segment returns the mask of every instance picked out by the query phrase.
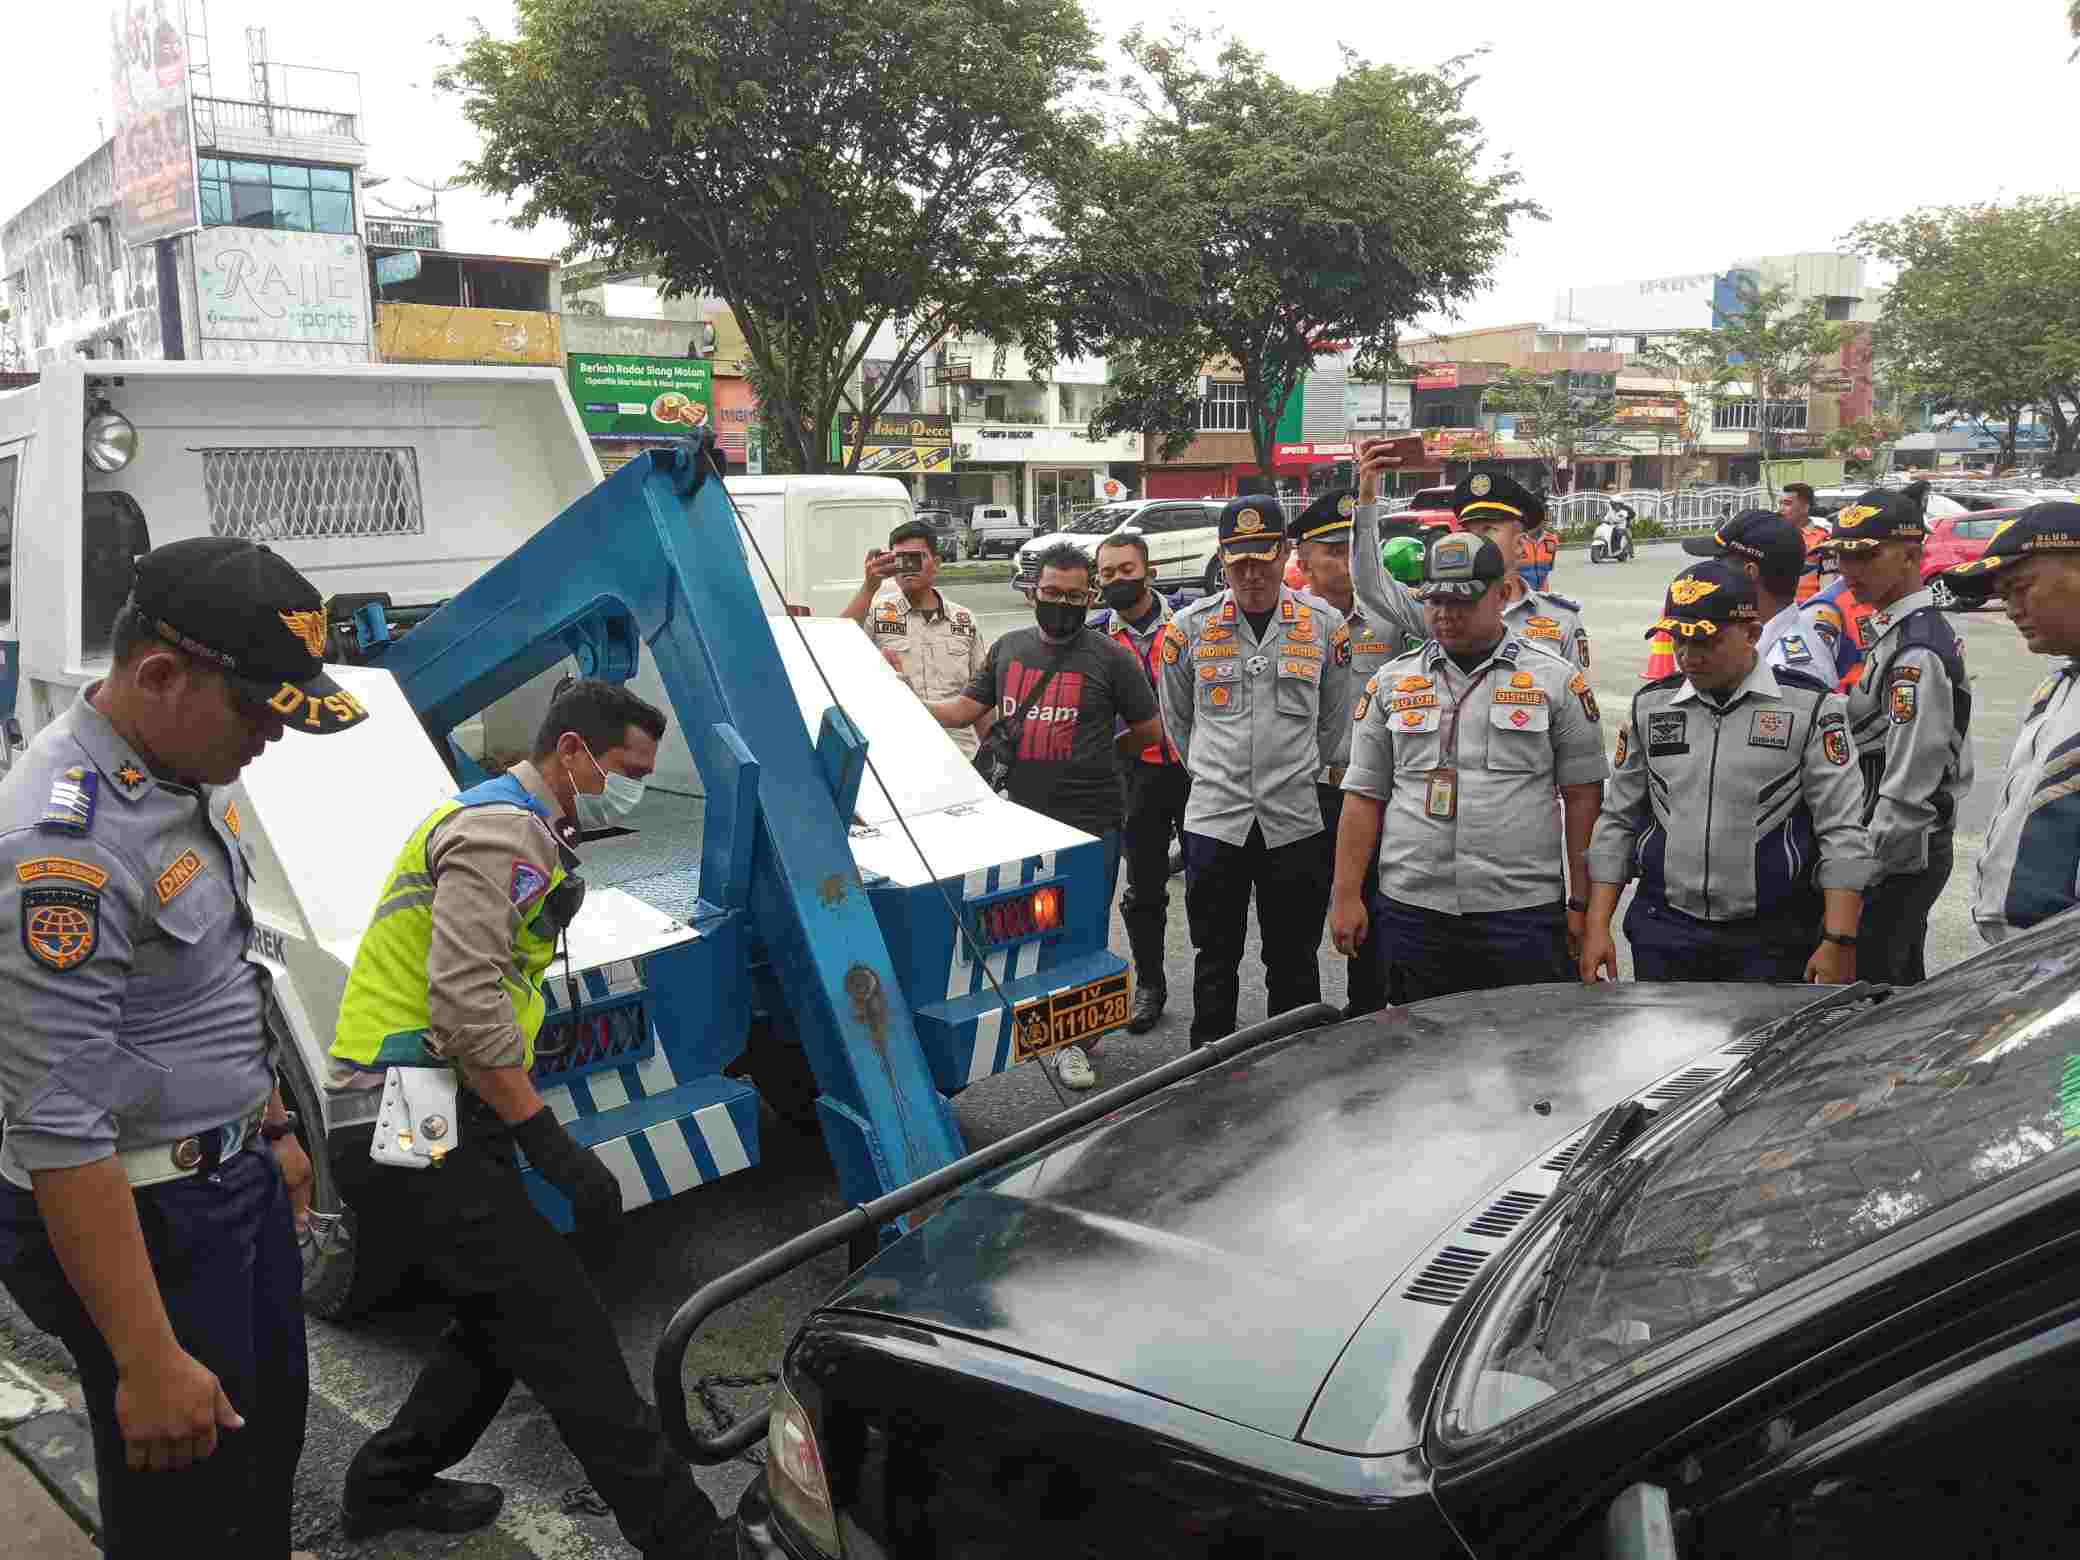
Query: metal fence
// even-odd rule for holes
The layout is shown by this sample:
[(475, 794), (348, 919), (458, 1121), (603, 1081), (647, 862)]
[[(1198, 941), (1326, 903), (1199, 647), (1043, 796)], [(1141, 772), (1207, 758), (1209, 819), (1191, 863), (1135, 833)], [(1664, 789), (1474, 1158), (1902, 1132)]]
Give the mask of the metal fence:
[[(1547, 500), (1548, 523), (1564, 530), (1597, 524), (1611, 515), (1614, 501), (1629, 506), (1638, 518), (1656, 520), (1672, 534), (1706, 533), (1747, 507), (1773, 507), (1773, 499), (1762, 486), (1722, 486), (1671, 491), (1636, 489), (1614, 493), (1578, 492)], [(1386, 501), (1387, 513), (1408, 509), (1411, 499), (1402, 497)]]
[(214, 147), (216, 134), (224, 130), (247, 130), (288, 139), (312, 139), (329, 138), (359, 141), (357, 116), (352, 113), (198, 95), (192, 100), (202, 146)]

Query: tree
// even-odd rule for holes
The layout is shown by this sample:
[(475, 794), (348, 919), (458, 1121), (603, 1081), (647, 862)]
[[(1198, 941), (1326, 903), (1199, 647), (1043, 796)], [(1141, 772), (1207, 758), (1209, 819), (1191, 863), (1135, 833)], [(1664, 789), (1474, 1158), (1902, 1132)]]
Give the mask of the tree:
[(1886, 296), (1880, 327), (1903, 387), (1928, 399), (1937, 410), (2007, 419), (2034, 405), (2051, 425), (2054, 445), (2049, 469), (2056, 475), (2075, 471), (2080, 417), (2080, 291), (2072, 286), (2073, 256), (2080, 251), (2080, 205), (2061, 197), (2023, 197), (2010, 204), (1920, 209), (1893, 221), (1859, 223), (1848, 236), (1854, 247), (1895, 264), (1900, 272)]
[(1483, 409), (1517, 414), (1515, 440), (1532, 446), (1545, 470), (1547, 492), (1559, 492), (1558, 471), (1586, 455), (1631, 453), (1617, 418), (1615, 389), (1576, 389), (1568, 373), (1537, 375), (1509, 368), (1483, 390)]
[[(658, 273), (668, 296), (710, 291), (727, 303), (741, 326), (767, 429), (806, 472), (829, 469), (828, 433), (846, 409), (862, 415), (846, 466), (857, 464), (866, 427), (916, 365), (955, 327), (1012, 339), (1035, 330), (1041, 307), (1033, 217), (1053, 183), (1071, 174), (1090, 147), (1098, 122), (1068, 102), (1096, 69), (1092, 32), (1076, 0), (728, 0), (694, 10), (682, 0), (518, 0), (518, 37), (500, 40), (479, 29), (441, 76), (484, 139), (468, 177), (496, 194), (524, 192), (518, 222), (560, 218), (573, 232), (568, 252)], [(863, 396), (859, 366), (885, 326), (893, 332), (892, 371)]]
[(1683, 461), (1674, 481), (1664, 481), (1664, 487), (1679, 488), (1690, 474), (1712, 422), (1712, 410), (1722, 358), (1717, 341), (1688, 342), (1672, 336), (1651, 342), (1641, 359), (1641, 366), (1656, 376), (1671, 380), (1683, 406), (1674, 431), (1675, 441)]
[(1850, 473), (1875, 479), (1891, 466), (1887, 452), (1905, 433), (1904, 424), (1897, 418), (1882, 414), (1874, 414), (1842, 425), (1828, 435), (1824, 448), (1828, 455), (1843, 459)]
[(1781, 425), (1774, 406), (1795, 398), (1803, 400), (1843, 344), (1848, 328), (1827, 322), (1821, 299), (1795, 304), (1788, 286), (1763, 286), (1744, 277), (1736, 283), (1736, 307), (1722, 312), (1715, 303), (1713, 328), (1676, 331), (1670, 351), (1705, 366), (1713, 396), (1724, 401), (1730, 391), (1753, 398), (1763, 472), (1775, 455)]
[(1520, 179), (1506, 167), (1484, 174), (1481, 128), (1463, 105), (1470, 78), (1459, 61), (1429, 72), (1369, 64), (1346, 49), (1336, 81), (1320, 91), (1296, 89), (1267, 69), (1261, 56), (1237, 41), (1222, 40), (1211, 69), (1198, 62), (1209, 36), (1180, 25), (1166, 39), (1131, 30), (1122, 44), (1136, 71), (1119, 84), (1137, 119), (1095, 153), (1084, 178), (1063, 185), (1049, 215), (1060, 236), (1049, 278), (1059, 322), (1048, 344), (1064, 355), (1106, 355), (1112, 392), (1092, 418), (1093, 434), (1143, 430), (1160, 436), (1165, 456), (1177, 455), (1201, 429), (1198, 380), (1209, 364), (1230, 363), (1240, 375), (1258, 464), (1270, 473), (1272, 430), (1317, 357), (1354, 346), (1360, 378), (1390, 374), (1400, 327), (1424, 314), (1449, 311), (1485, 283), (1517, 218), (1544, 215), (1512, 192)]

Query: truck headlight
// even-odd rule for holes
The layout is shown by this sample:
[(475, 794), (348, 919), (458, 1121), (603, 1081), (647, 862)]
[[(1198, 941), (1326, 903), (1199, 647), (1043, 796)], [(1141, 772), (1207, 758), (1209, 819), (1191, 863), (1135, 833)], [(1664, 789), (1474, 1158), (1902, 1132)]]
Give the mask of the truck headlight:
[(841, 1553), (837, 1526), (821, 1455), (807, 1413), (783, 1384), (774, 1390), (768, 1433), (768, 1487), (773, 1506), (793, 1530), (821, 1552), (834, 1557)]
[(123, 469), (134, 456), (137, 442), (136, 429), (126, 418), (103, 405), (87, 419), (84, 430), (84, 448), (86, 461), (102, 473), (113, 473)]

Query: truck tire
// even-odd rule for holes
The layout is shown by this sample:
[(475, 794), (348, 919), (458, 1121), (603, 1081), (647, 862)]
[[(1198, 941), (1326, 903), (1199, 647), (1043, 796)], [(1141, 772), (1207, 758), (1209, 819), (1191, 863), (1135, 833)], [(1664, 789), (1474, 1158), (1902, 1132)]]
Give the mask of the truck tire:
[[(396, 1290), (397, 1270), (361, 1241), (354, 1212), (344, 1204), (332, 1166), (331, 1144), (321, 1135), (322, 1101), (299, 1052), (269, 1004), (281, 1042), (279, 1072), (286, 1105), (298, 1115), (297, 1136), (313, 1166), (313, 1236), (301, 1241), (304, 1305), (309, 1312), (330, 1321), (347, 1323), (378, 1307)], [(367, 1135), (368, 1124), (355, 1124), (334, 1134), (340, 1143), (351, 1144), (353, 1134)]]

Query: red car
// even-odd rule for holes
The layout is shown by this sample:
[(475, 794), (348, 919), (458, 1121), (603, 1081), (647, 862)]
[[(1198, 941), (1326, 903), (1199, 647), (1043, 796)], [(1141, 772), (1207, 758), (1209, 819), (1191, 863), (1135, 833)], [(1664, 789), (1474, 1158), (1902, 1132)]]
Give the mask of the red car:
[(1927, 521), (1928, 533), (1924, 546), (1922, 576), (1925, 583), (1938, 573), (1982, 556), (1995, 531), (2022, 512), (2021, 508), (2003, 508), (1932, 517)]

